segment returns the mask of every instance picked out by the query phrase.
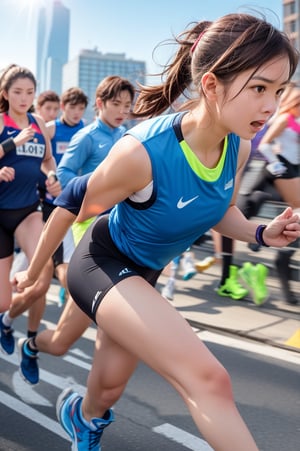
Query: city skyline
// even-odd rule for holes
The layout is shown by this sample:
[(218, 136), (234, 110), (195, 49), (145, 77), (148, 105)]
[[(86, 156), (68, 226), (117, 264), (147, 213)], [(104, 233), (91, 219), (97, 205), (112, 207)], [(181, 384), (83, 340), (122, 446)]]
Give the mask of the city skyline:
[(125, 54), (103, 54), (94, 50), (83, 50), (74, 58), (64, 65), (63, 70), (63, 75), (62, 92), (72, 86), (80, 86), (83, 90), (90, 100), (86, 109), (84, 116), (88, 122), (92, 121), (95, 114), (94, 105), (95, 94), (98, 85), (104, 78), (113, 74), (126, 78), (134, 85), (137, 83), (145, 84), (145, 62), (125, 58)]
[(37, 93), (50, 89), (60, 94), (62, 90), (62, 75), (63, 65), (68, 62), (69, 58), (70, 19), (70, 10), (64, 6), (61, 1), (56, 1), (52, 3), (48, 3), (47, 7), (42, 6), (39, 10), (37, 28), (36, 72), (37, 84), (38, 88)]
[[(198, 0), (190, 0), (187, 8), (183, 8), (182, 2), (175, 0), (163, 2), (154, 0), (150, 3), (133, 0), (126, 5), (120, 0), (115, 0), (112, 8), (100, 0), (62, 0), (63, 5), (70, 10), (70, 35), (69, 60), (73, 58), (83, 49), (96, 49), (103, 53), (125, 53), (126, 58), (146, 61), (147, 67), (147, 73), (160, 72), (160, 65), (164, 65), (175, 49), (171, 46), (162, 46), (154, 53), (155, 63), (152, 54), (158, 44), (181, 32), (190, 22), (202, 20), (213, 20), (222, 15), (232, 12), (237, 12), (239, 8), (243, 12), (262, 12), (276, 26), (280, 29), (282, 18), (282, 0), (263, 0), (259, 2), (236, 0), (212, 0), (201, 5)], [(0, 0), (2, 20), (2, 32), (6, 39), (6, 44), (1, 53), (0, 60), (1, 68), (11, 63), (16, 63), (27, 67), (36, 73), (36, 49), (37, 45), (38, 13), (39, 8), (45, 5), (49, 5), (49, 0)]]

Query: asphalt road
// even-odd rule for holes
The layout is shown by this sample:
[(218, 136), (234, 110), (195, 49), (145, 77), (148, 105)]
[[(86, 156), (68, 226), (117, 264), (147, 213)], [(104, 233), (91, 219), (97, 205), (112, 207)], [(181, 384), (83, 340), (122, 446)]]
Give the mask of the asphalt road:
[[(299, 356), (289, 351), (273, 348), (264, 344), (252, 343), (245, 340), (204, 331), (195, 330), (230, 372), (237, 404), (244, 418), (257, 441), (260, 451), (298, 451), (300, 441), (299, 418), (300, 411), (299, 396), (300, 371)], [(16, 354), (9, 356), (0, 355), (0, 451), (40, 451), (69, 450), (71, 446), (55, 417), (55, 405), (57, 397), (64, 387), (72, 385), (77, 390), (83, 392), (92, 359), (94, 329), (92, 328), (85, 338), (80, 339), (72, 349), (62, 358), (42, 355), (40, 360), (41, 380), (37, 386), (31, 387), (22, 380), (18, 373), (18, 359)], [(175, 451), (193, 450), (198, 451), (207, 451), (212, 450), (198, 432), (184, 404), (177, 394), (167, 383), (141, 363), (128, 385), (124, 395), (114, 408), (117, 421), (104, 432), (102, 450), (127, 451), (148, 451), (152, 450)], [(55, 323), (60, 313), (55, 304), (51, 303), (47, 307), (45, 319), (49, 323)], [(26, 317), (21, 317), (15, 323), (16, 337), (23, 335), (26, 325)]]

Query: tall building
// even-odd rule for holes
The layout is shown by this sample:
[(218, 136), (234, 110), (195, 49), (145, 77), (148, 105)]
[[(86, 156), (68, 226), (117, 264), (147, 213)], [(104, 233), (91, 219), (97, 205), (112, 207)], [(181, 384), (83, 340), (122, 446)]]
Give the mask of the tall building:
[(72, 60), (63, 66), (63, 82), (62, 87), (63, 91), (73, 86), (79, 86), (86, 94), (89, 98), (89, 104), (85, 114), (85, 119), (90, 122), (93, 118), (95, 114), (94, 107), (96, 89), (101, 80), (110, 75), (116, 75), (129, 79), (135, 86), (137, 82), (145, 84), (146, 62), (126, 58), (124, 53), (111, 53), (103, 54), (96, 49), (92, 50), (88, 50), (84, 49)]
[[(295, 47), (300, 51), (300, 0), (283, 0), (283, 24), (284, 30), (288, 35), (292, 42)], [(300, 64), (298, 67), (295, 77), (296, 81), (300, 83)]]
[(48, 89), (52, 89), (61, 95), (62, 89), (62, 73), (63, 65), (68, 61), (69, 49), (70, 15), (70, 10), (63, 5), (61, 1), (57, 0), (46, 3), (48, 5), (40, 9), (38, 21), (37, 44), (36, 72), (38, 84), (38, 93)]

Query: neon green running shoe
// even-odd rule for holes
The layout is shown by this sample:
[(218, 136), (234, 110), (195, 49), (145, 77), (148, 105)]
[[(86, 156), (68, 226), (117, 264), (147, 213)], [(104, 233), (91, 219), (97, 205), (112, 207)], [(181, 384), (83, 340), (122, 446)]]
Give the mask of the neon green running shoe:
[(261, 306), (267, 299), (269, 295), (267, 286), (266, 285), (266, 280), (268, 273), (268, 269), (265, 265), (261, 264), (253, 265), (249, 262), (245, 262), (242, 267), (239, 271), (239, 276), (243, 284), (248, 288), (254, 303), (258, 306)]
[(238, 300), (243, 298), (248, 295), (248, 290), (241, 285), (238, 280), (238, 267), (234, 266), (235, 265), (230, 265), (229, 272), (229, 276), (226, 280), (224, 284), (220, 286), (217, 290), (217, 292), (220, 296), (229, 297), (235, 300)]

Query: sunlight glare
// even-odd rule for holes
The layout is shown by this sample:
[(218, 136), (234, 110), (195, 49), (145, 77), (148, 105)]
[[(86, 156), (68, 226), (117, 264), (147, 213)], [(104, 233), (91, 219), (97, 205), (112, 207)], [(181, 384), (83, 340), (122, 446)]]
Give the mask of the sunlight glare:
[(34, 29), (35, 25), (35, 21), (37, 17), (37, 14), (40, 8), (46, 6), (46, 0), (11, 0), (11, 6), (14, 4), (18, 16), (23, 17), (24, 22), (25, 20), (24, 27), (25, 33), (32, 33), (32, 29)]
[(24, 9), (31, 9), (37, 7), (44, 6), (45, 4), (45, 0), (17, 0), (16, 4), (17, 3), (22, 5), (21, 8)]

